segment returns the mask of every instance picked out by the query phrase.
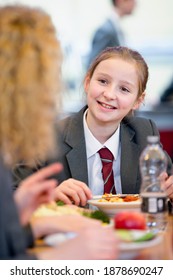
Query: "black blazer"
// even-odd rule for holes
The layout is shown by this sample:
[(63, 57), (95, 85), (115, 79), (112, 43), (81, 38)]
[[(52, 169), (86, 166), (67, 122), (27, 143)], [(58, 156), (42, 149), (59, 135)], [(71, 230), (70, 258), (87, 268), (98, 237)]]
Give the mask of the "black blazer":
[(35, 259), (35, 256), (27, 254), (26, 251), (28, 242), (27, 237), (23, 229), (20, 225), (19, 221), (16, 207), (14, 203), (12, 190), (11, 187), (11, 179), (10, 172), (6, 168), (0, 158), (0, 259), (16, 259), (20, 260), (21, 259)]
[[(159, 135), (158, 129), (153, 121), (147, 119), (136, 117), (126, 117), (122, 122), (120, 126), (121, 155), (121, 163), (120, 171), (121, 175), (122, 193), (139, 193), (141, 183), (141, 179), (139, 167), (139, 158), (142, 150), (146, 147), (147, 143), (146, 139), (148, 135)], [(64, 178), (59, 179), (60, 181), (71, 177), (75, 179), (80, 180), (88, 184), (88, 174), (87, 167), (86, 148), (84, 135), (83, 120), (83, 114), (86, 109), (86, 107), (77, 113), (61, 121), (58, 125), (60, 127), (60, 131), (59, 135), (61, 137), (59, 141), (60, 145), (61, 160), (64, 166)], [(171, 174), (172, 163), (168, 155), (169, 160), (168, 173)]]
[[(139, 193), (140, 189), (141, 181), (139, 166), (139, 158), (142, 151), (147, 145), (146, 139), (148, 135), (159, 135), (158, 129), (153, 121), (147, 119), (136, 117), (126, 117), (121, 123), (120, 128), (121, 150), (121, 166), (120, 170), (121, 176), (122, 192), (126, 194), (131, 193)], [(60, 121), (57, 125), (58, 145), (59, 155), (52, 161), (61, 161), (64, 167), (63, 173), (57, 175), (56, 177), (60, 184), (65, 179), (73, 178), (85, 182), (88, 186), (88, 175), (87, 164), (86, 149), (83, 124), (83, 114), (87, 107), (85, 107), (78, 112)], [(16, 180), (16, 176), (19, 180), (25, 177), (34, 171), (21, 166), (14, 172)], [(171, 174), (172, 163), (168, 155), (169, 164), (168, 167), (168, 173)]]

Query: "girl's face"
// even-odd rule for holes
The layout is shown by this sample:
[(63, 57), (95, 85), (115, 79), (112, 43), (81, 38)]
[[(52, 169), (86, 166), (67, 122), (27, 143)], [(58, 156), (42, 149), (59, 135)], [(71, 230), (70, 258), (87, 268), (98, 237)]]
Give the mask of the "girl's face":
[(88, 111), (88, 115), (87, 119), (88, 125), (112, 125), (116, 128), (123, 118), (133, 109), (137, 109), (143, 100), (144, 96), (137, 99), (139, 87), (138, 84), (138, 77), (136, 67), (134, 63), (127, 62), (122, 59), (118, 58), (110, 58), (99, 63), (95, 70), (91, 79), (88, 76), (85, 80), (84, 87), (87, 95)]

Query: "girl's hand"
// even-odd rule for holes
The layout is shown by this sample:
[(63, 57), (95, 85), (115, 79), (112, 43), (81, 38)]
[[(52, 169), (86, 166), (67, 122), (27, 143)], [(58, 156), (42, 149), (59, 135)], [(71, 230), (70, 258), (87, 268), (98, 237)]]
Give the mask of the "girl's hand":
[(53, 200), (54, 193), (54, 189), (57, 185), (57, 181), (54, 179), (49, 179), (49, 177), (55, 174), (60, 172), (62, 169), (62, 165), (58, 163), (54, 163), (40, 170), (21, 182), (18, 189), (16, 190), (14, 194), (14, 198), (18, 208), (20, 220), (22, 225), (23, 225), (27, 224), (33, 212), (39, 205), (43, 203), (47, 203)]
[(55, 194), (54, 199), (63, 201), (66, 204), (71, 204), (73, 203), (78, 206), (78, 205), (85, 206), (87, 202), (87, 200), (92, 198), (92, 194), (91, 191), (88, 186), (84, 183), (80, 181), (73, 179), (68, 179), (60, 184), (55, 190)]

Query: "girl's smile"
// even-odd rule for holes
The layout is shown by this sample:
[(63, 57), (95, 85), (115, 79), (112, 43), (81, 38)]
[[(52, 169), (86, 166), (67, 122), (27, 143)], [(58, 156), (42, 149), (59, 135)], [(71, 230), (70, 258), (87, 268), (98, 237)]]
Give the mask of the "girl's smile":
[(102, 102), (98, 101), (97, 101), (99, 105), (106, 109), (111, 110), (117, 109), (116, 108), (116, 107)]
[(138, 98), (138, 78), (136, 66), (133, 62), (126, 61), (120, 58), (109, 58), (109, 59), (101, 61), (96, 68), (91, 78), (86, 77), (85, 82), (85, 90), (87, 94), (88, 109), (88, 113), (87, 122), (90, 128), (100, 126), (109, 126), (116, 131), (116, 129), (123, 118), (132, 110), (138, 108), (141, 102)]

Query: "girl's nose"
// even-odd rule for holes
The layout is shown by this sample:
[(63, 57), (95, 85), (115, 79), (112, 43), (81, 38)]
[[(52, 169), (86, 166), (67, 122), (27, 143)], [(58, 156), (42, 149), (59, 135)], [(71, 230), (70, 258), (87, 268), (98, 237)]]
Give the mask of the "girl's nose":
[(115, 99), (116, 97), (116, 92), (114, 88), (109, 88), (105, 89), (105, 90), (103, 94), (104, 96), (111, 99)]

